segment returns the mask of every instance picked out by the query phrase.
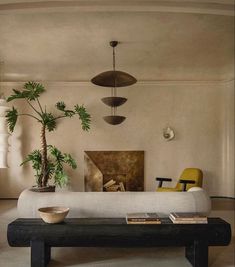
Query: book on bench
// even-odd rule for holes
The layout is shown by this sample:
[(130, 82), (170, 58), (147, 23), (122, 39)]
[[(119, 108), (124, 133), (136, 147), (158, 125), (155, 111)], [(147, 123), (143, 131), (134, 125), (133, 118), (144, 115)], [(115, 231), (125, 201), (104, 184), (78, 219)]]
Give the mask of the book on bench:
[(126, 216), (127, 225), (128, 224), (161, 224), (161, 221), (159, 215), (156, 213), (128, 213)]
[(173, 212), (171, 213), (170, 213), (169, 217), (173, 223), (177, 224), (204, 224), (208, 223), (207, 217), (203, 214), (199, 213), (181, 212)]

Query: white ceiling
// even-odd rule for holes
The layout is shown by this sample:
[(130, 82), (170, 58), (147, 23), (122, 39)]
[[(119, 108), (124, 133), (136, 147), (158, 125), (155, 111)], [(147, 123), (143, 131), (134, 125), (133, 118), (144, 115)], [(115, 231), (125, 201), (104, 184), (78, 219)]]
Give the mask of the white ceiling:
[[(116, 12), (108, 6), (108, 9), (96, 10), (100, 1), (90, 1), (90, 7), (97, 7), (92, 12), (76, 9), (79, 2), (81, 8), (82, 1), (67, 1), (74, 6), (73, 10), (60, 6), (66, 1), (54, 1), (54, 5), (60, 3), (59, 9), (55, 5), (53, 9), (43, 6), (37, 1), (37, 6), (24, 6), (26, 2), (36, 2), (31, 0), (25, 1), (23, 6), (20, 0), (10, 1), (2, 0), (0, 4), (0, 60), (4, 60), (4, 81), (44, 80), (61, 81), (87, 81), (100, 72), (110, 69), (112, 64), (111, 49), (108, 44), (110, 40), (117, 40), (121, 42), (117, 49), (117, 69), (129, 72), (139, 80), (185, 80), (202, 81), (228, 80), (234, 78), (234, 17), (230, 15), (209, 14), (208, 8), (206, 14), (200, 14), (200, 12), (183, 12), (175, 10), (176, 2), (179, 7), (185, 1), (167, 1), (174, 3), (174, 12), (170, 12), (168, 5), (168, 11), (138, 11), (132, 10), (131, 6), (126, 6), (127, 12), (120, 11)], [(227, 8), (232, 5), (232, 1), (217, 0), (213, 1), (200, 1), (200, 5), (218, 4)], [(10, 4), (14, 2), (21, 5), (17, 7)], [(158, 5), (161, 1), (151, 1)], [(115, 4), (121, 1), (110, 1)], [(135, 0), (134, 4), (141, 3)], [(50, 5), (53, 1), (47, 1)]]

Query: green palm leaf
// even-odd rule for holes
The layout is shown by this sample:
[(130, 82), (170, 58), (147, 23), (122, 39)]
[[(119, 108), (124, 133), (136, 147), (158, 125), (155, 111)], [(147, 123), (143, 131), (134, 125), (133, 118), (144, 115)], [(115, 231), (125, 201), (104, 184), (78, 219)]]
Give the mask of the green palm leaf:
[(75, 110), (78, 115), (79, 115), (79, 119), (81, 120), (82, 128), (83, 130), (88, 131), (90, 128), (91, 118), (90, 114), (86, 111), (86, 108), (82, 105), (83, 106), (75, 105)]
[(42, 112), (42, 117), (43, 123), (46, 127), (49, 132), (53, 131), (54, 129), (55, 131), (56, 125), (55, 117), (51, 114), (53, 113), (48, 113), (44, 112), (43, 114)]
[(7, 98), (7, 102), (9, 102), (15, 99), (26, 99), (30, 101), (32, 100), (36, 100), (45, 90), (43, 85), (39, 83), (37, 83), (33, 81), (30, 81), (26, 83), (25, 82), (24, 89), (21, 91), (14, 89), (13, 90), (14, 94)]
[(13, 107), (12, 106), (12, 110), (7, 111), (6, 114), (6, 119), (10, 132), (13, 132), (18, 118), (18, 114), (17, 110)]
[(70, 166), (74, 169), (78, 168), (77, 167), (76, 161), (74, 160), (70, 154), (68, 154), (64, 153), (64, 162), (68, 164), (70, 165), (68, 166)]

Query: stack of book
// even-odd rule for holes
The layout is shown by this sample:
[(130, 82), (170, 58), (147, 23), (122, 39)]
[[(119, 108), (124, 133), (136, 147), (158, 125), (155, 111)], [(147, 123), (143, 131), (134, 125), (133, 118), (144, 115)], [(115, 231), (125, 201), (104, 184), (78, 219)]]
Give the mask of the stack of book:
[(130, 213), (126, 215), (126, 218), (127, 224), (161, 224), (161, 221), (158, 214), (156, 213)]
[(169, 217), (173, 223), (178, 224), (207, 224), (208, 222), (207, 217), (204, 215), (199, 213), (195, 213), (179, 212), (172, 212), (174, 213), (170, 213)]

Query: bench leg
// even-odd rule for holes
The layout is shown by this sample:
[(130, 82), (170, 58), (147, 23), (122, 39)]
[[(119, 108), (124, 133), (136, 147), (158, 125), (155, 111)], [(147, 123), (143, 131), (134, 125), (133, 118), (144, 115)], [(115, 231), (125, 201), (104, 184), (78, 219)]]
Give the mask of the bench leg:
[(46, 267), (48, 264), (51, 258), (51, 248), (44, 243), (46, 242), (39, 240), (35, 240), (31, 241), (31, 267)]
[(189, 246), (186, 247), (185, 254), (186, 257), (192, 265), (194, 267), (208, 267), (208, 246), (207, 242), (203, 241), (195, 240), (193, 244)]

